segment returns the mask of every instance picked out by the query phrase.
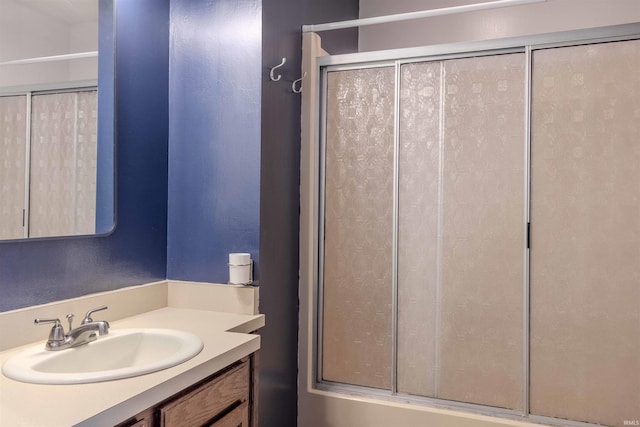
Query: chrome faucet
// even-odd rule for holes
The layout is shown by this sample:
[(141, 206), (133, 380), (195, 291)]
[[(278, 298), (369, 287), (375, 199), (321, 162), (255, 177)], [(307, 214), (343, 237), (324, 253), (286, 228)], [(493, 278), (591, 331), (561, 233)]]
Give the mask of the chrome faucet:
[(63, 350), (69, 348), (80, 346), (96, 340), (98, 335), (102, 336), (108, 334), (110, 324), (106, 321), (94, 321), (90, 316), (95, 312), (107, 309), (107, 306), (101, 306), (87, 312), (80, 326), (73, 330), (72, 325), (74, 315), (69, 313), (66, 317), (69, 325), (69, 331), (65, 335), (64, 328), (61, 324), (59, 319), (44, 319), (36, 318), (33, 323), (38, 324), (54, 323), (45, 346), (45, 350), (54, 351)]

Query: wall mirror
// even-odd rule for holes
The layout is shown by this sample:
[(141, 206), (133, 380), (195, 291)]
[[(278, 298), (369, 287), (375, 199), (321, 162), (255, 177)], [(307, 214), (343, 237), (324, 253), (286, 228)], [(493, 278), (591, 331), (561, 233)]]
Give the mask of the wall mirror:
[(0, 240), (26, 239), (101, 234), (109, 233), (115, 225), (115, 191), (114, 92), (115, 83), (114, 0), (0, 0)]

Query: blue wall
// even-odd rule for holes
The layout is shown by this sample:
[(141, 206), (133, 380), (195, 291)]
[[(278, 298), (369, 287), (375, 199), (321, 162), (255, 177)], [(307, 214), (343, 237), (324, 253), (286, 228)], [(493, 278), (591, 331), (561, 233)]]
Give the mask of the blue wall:
[[(251, 252), (260, 274), (260, 311), (266, 315), (266, 327), (261, 330), (262, 340), (260, 371), (259, 421), (261, 426), (297, 426), (298, 246), (299, 192), (300, 96), (291, 92), (291, 80), (300, 77), (302, 24), (356, 18), (358, 14), (358, 0), (171, 0), (170, 104), (168, 247), (167, 274), (170, 279), (222, 282), (228, 281), (227, 253), (235, 251)], [(357, 31), (348, 30), (327, 39), (331, 52), (356, 51)], [(268, 72), (284, 55), (288, 59), (281, 82), (270, 82)]]
[(169, 94), (170, 98), (170, 121), (169, 152), (167, 277), (173, 279), (226, 283), (228, 279), (228, 252), (250, 252), (258, 270), (260, 175), (261, 35), (261, 0), (171, 0), (171, 33)]
[(122, 0), (117, 2), (116, 80), (117, 160), (117, 228), (109, 237), (96, 237), (13, 242), (0, 242), (0, 311), (8, 310), (162, 279), (166, 278), (167, 151), (168, 131), (168, 74), (169, 0)]

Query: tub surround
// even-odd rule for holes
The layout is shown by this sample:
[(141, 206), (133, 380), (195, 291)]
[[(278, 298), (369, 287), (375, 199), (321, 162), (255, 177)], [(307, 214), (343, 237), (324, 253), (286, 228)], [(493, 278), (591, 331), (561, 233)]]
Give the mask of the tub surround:
[[(9, 312), (0, 313), (0, 364), (27, 346), (47, 340), (48, 328), (33, 326), (33, 318), (49, 316), (62, 317), (67, 313), (82, 314), (88, 309), (104, 304), (109, 306), (108, 310), (100, 312), (99, 320), (108, 320), (113, 330), (124, 328), (170, 328), (193, 332), (204, 341), (204, 349), (193, 358), (177, 366), (150, 374), (126, 379), (97, 383), (73, 385), (42, 385), (23, 383), (0, 376), (0, 425), (22, 426), (41, 425), (115, 425), (258, 350), (260, 346), (260, 335), (250, 334), (264, 326), (264, 315), (257, 315), (258, 288), (188, 282), (163, 281)], [(190, 308), (189, 301), (195, 302)]]

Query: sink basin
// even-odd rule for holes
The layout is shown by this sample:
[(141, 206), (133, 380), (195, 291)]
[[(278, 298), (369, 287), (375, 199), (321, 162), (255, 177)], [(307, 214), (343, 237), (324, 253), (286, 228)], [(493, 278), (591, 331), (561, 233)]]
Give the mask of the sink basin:
[(22, 382), (42, 384), (74, 384), (100, 382), (125, 378), (146, 374), (175, 366), (192, 358), (202, 350), (203, 344), (200, 338), (190, 333), (169, 329), (122, 329), (109, 331), (109, 335), (100, 337), (95, 341), (83, 346), (57, 351), (45, 351), (43, 342), (35, 345), (7, 359), (2, 368), (3, 375)]

